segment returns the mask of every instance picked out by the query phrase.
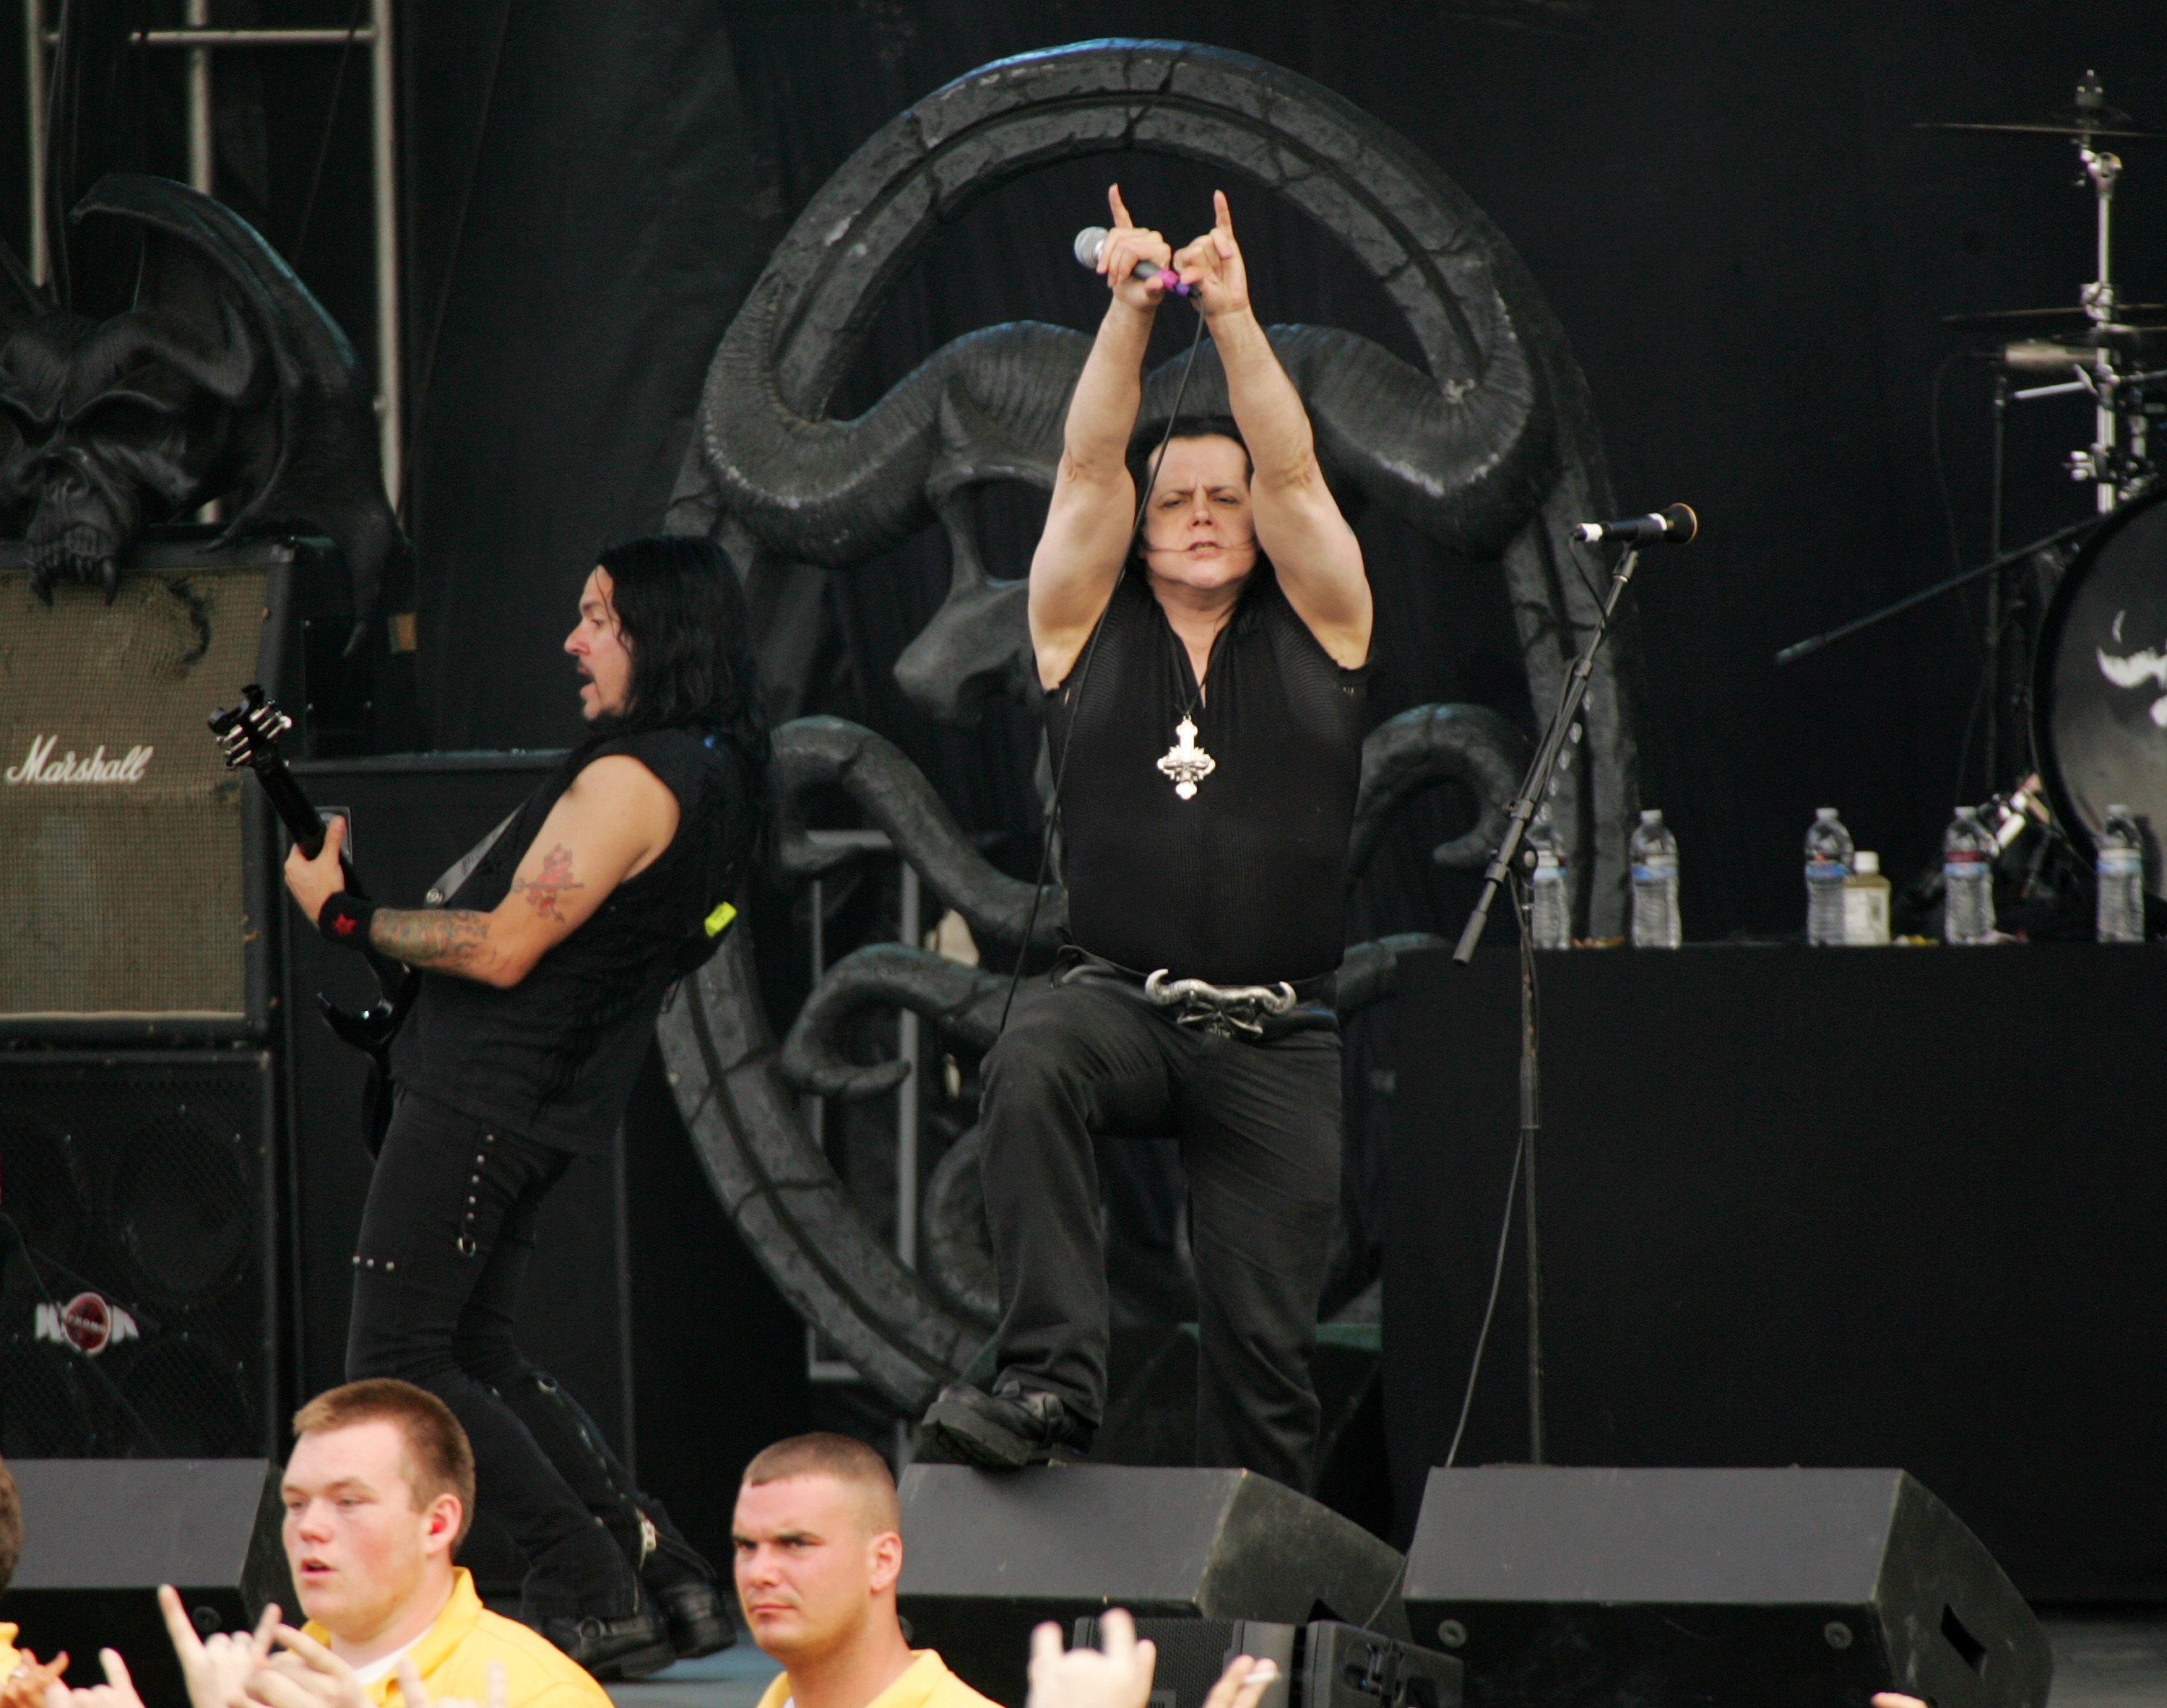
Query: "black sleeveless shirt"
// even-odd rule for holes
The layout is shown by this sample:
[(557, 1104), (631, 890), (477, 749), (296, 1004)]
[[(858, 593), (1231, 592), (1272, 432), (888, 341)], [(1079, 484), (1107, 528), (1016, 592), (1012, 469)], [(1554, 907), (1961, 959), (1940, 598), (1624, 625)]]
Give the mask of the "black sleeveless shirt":
[[(1340, 668), (1290, 605), (1268, 563), (1260, 563), (1213, 646), (1200, 701), (1187, 652), (1141, 573), (1124, 572), (1103, 615), (1089, 673), (1078, 664), (1046, 700), (1055, 764), (1073, 740), (1062, 785), (1062, 815), (1071, 937), (1083, 949), (1140, 973), (1158, 968), (1223, 984), (1296, 981), (1335, 970), (1343, 954), (1348, 845), (1366, 721), (1366, 668)], [(1157, 763), (1175, 743), (1175, 727), (1185, 706), (1216, 767), (1184, 801)]]
[(663, 998), (713, 907), (736, 896), (751, 825), (739, 760), (727, 746), (698, 730), (675, 727), (612, 738), (574, 755), (523, 803), (516, 818), (445, 905), (488, 912), (504, 900), (517, 867), (556, 802), (585, 764), (615, 753), (635, 758), (672, 791), (680, 821), (669, 846), (649, 866), (619, 884), (592, 916), (508, 990), (425, 970), (419, 996), (394, 1045), (393, 1076), (401, 1086), (559, 1148), (584, 1152), (607, 1150), (641, 1063)]

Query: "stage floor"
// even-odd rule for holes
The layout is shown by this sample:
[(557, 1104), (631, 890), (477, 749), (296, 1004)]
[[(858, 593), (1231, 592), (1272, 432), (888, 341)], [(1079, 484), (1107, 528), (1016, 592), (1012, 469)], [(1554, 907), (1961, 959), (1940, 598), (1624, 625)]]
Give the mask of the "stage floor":
[[(2056, 1673), (2048, 1708), (2167, 1708), (2167, 1619), (2150, 1615), (2132, 1618), (2053, 1618), (2045, 1621), (2056, 1655)], [(697, 1662), (685, 1663), (638, 1684), (609, 1687), (609, 1694), (619, 1708), (753, 1708), (776, 1668), (742, 1639), (738, 1647)]]

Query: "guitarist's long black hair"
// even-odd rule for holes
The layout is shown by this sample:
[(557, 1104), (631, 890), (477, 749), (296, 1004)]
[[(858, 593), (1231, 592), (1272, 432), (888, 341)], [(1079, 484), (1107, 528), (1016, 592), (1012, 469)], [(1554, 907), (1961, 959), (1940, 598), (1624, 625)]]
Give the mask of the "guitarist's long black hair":
[(769, 735), (750, 641), (749, 614), (739, 576), (727, 553), (712, 540), (683, 536), (656, 536), (625, 540), (602, 551), (596, 563), (611, 578), (610, 600), (631, 658), (628, 703), (621, 714), (599, 718), (591, 726), (594, 741), (671, 726), (698, 727), (733, 749), (740, 761), (755, 809), (766, 799)]

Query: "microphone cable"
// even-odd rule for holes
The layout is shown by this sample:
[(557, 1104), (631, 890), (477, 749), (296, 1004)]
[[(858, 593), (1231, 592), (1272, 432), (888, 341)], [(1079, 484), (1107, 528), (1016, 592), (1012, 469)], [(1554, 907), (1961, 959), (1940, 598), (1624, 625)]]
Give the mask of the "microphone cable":
[[(1004, 1032), (1032, 940), (1048, 874), (1051, 849), (1082, 697), (1107, 611), (1103, 608), (1075, 673), (1075, 689), (1070, 701), (1068, 736), (1054, 772), (1051, 796), (1045, 810), (1040, 859), (1024, 928), (996, 1032), (996, 1040)], [(1109, 591), (1107, 610), (1135, 553), (1163, 454), (1178, 420), (1200, 345), (1205, 320), (1201, 303), (1193, 300), (1197, 320), (1161, 440), (1152, 456), (1115, 579)], [(1052, 719), (1046, 725), (1049, 745)]]

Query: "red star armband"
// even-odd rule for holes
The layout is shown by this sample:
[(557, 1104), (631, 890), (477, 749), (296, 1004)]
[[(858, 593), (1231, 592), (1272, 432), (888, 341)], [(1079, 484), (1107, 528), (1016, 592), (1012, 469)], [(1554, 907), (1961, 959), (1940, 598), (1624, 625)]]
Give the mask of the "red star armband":
[(326, 898), (315, 920), (320, 934), (332, 944), (359, 949), (368, 947), (370, 922), (376, 910), (375, 903), (342, 890)]

